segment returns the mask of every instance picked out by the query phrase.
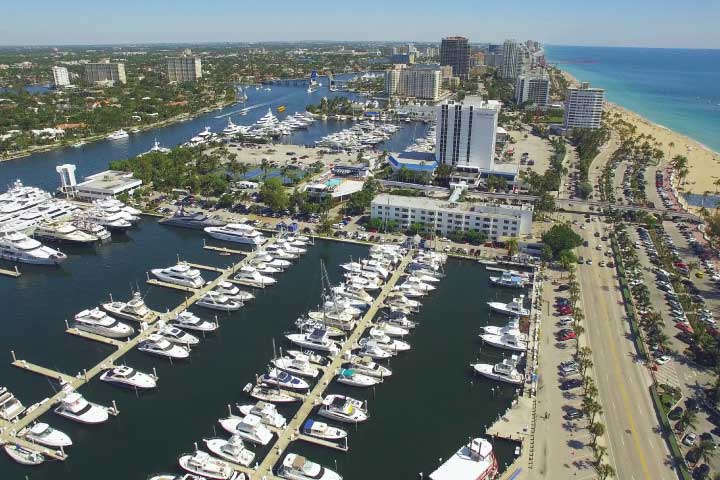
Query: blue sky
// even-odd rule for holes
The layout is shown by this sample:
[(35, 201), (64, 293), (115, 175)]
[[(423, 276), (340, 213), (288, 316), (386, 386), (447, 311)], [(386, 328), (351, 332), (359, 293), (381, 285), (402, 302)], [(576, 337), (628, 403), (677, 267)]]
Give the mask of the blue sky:
[(720, 48), (720, 0), (603, 0), (590, 3), (576, 0), (510, 0), (489, 2), (480, 0), (358, 0), (354, 1), (300, 0), (249, 1), (245, 0), (129, 0), (117, 2), (78, 0), (35, 0), (28, 3), (7, 0), (0, 10), (0, 45), (35, 44), (175, 42), (303, 40), (365, 40), (436, 41), (443, 36), (459, 34), (478, 42), (499, 41), (505, 38), (536, 39), (547, 43), (581, 45), (639, 46), (705, 48)]

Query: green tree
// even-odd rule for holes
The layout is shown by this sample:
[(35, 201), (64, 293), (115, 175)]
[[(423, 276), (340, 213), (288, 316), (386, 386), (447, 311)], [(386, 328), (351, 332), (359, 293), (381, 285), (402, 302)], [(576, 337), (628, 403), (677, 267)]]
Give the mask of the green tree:
[(488, 191), (503, 191), (503, 192), (507, 190), (507, 181), (504, 177), (497, 175), (489, 175), (486, 181), (486, 184)]
[(582, 244), (582, 237), (573, 231), (571, 227), (567, 224), (556, 224), (542, 235), (543, 244), (550, 246), (552, 250), (553, 258), (559, 259), (561, 251), (569, 251)]
[(260, 193), (262, 200), (266, 205), (274, 210), (284, 210), (288, 208), (289, 204), (289, 197), (285, 188), (279, 178), (270, 178), (264, 182), (260, 189)]
[(588, 430), (592, 436), (592, 446), (596, 445), (597, 438), (605, 433), (605, 427), (602, 423), (598, 422), (592, 422), (588, 428)]
[(604, 463), (599, 463), (594, 466), (600, 480), (605, 480), (615, 476), (615, 471), (613, 467), (608, 464)]

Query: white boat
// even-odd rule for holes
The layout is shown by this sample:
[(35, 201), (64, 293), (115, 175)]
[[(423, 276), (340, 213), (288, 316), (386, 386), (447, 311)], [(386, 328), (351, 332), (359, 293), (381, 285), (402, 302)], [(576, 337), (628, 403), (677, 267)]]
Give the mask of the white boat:
[(106, 422), (109, 417), (107, 408), (87, 401), (82, 395), (74, 391), (70, 391), (62, 400), (58, 406), (54, 410), (55, 413), (68, 419), (86, 424), (97, 424)]
[(328, 325), (332, 327), (336, 327), (344, 331), (350, 331), (354, 329), (356, 325), (355, 319), (351, 314), (344, 312), (335, 312), (325, 310), (327, 311), (312, 311), (308, 312), (308, 318)]
[(96, 209), (86, 210), (82, 216), (82, 220), (97, 224), (110, 230), (122, 232), (132, 227), (132, 222), (125, 218), (125, 216), (121, 213), (112, 213)]
[(267, 286), (275, 284), (276, 280), (273, 278), (259, 273), (253, 266), (245, 265), (239, 269), (238, 273), (234, 276), (234, 280), (237, 280), (254, 287), (263, 288)]
[(221, 438), (204, 439), (207, 448), (211, 453), (224, 460), (244, 466), (249, 466), (255, 458), (255, 453), (246, 448), (241, 438), (237, 435), (233, 435), (228, 440)]
[(297, 259), (298, 255), (286, 251), (279, 247), (280, 246), (272, 245), (268, 247), (268, 252), (276, 259), (287, 261)]
[(0, 387), (0, 419), (7, 421), (12, 421), (26, 410), (21, 402), (5, 387)]
[(353, 368), (340, 368), (336, 380), (340, 383), (352, 386), (361, 387), (371, 387), (382, 382), (381, 378), (373, 377), (359, 373)]
[(245, 389), (253, 399), (262, 401), (276, 403), (292, 403), (298, 401), (299, 399), (279, 389), (260, 385), (253, 386), (250, 383)]
[(304, 356), (307, 357), (310, 363), (316, 365), (321, 366), (325, 366), (329, 364), (330, 360), (325, 356), (317, 353), (310, 350), (300, 351), (302, 350), (286, 350), (286, 354), (291, 357), (296, 358), (300, 356)]
[(171, 267), (150, 270), (155, 277), (164, 282), (191, 288), (200, 288), (205, 284), (205, 280), (203, 279), (199, 270), (191, 267), (185, 262), (181, 262)]
[(334, 441), (342, 440), (348, 436), (348, 433), (344, 430), (313, 419), (308, 419), (303, 425), (301, 431), (304, 435)]
[(139, 155), (140, 156), (153, 153), (168, 153), (171, 151), (169, 148), (163, 147), (160, 145), (157, 139), (155, 139), (154, 142), (153, 147), (152, 147), (147, 151)]
[(507, 271), (503, 271), (501, 276), (490, 276), (489, 279), (492, 284), (496, 286), (502, 287), (513, 288), (524, 288), (528, 282), (527, 278), (516, 275), (511, 272)]
[(242, 303), (232, 299), (222, 294), (215, 291), (207, 291), (196, 303), (196, 305), (216, 310), (225, 311), (234, 311), (238, 310), (243, 306)]
[(373, 336), (378, 335), (386, 335), (390, 337), (403, 337), (409, 334), (408, 330), (404, 328), (392, 325), (388, 323), (379, 323), (372, 327), (369, 333)]
[(128, 325), (121, 322), (111, 317), (104, 312), (97, 308), (83, 310), (74, 317), (75, 322), (73, 326), (79, 330), (111, 338), (126, 338), (130, 336), (134, 333), (134, 329)]
[(353, 286), (359, 288), (363, 289), (367, 291), (375, 291), (380, 289), (380, 285), (376, 282), (359, 275), (349, 274), (345, 274), (346, 279), (345, 283)]
[(383, 316), (378, 319), (378, 324), (385, 324), (394, 326), (402, 328), (408, 331), (415, 328), (417, 323), (408, 319), (406, 314), (399, 312), (391, 312)]
[(282, 272), (282, 269), (275, 267), (263, 262), (258, 262), (252, 261), (252, 267), (256, 269), (259, 273), (263, 274), (272, 275), (277, 274)]
[(125, 130), (121, 129), (118, 130), (108, 134), (106, 138), (109, 140), (115, 140), (124, 139), (129, 137), (129, 135)]
[(341, 329), (333, 326), (330, 326), (323, 322), (318, 320), (314, 320), (310, 318), (299, 317), (295, 323), (298, 327), (302, 333), (308, 333), (317, 328), (325, 329), (327, 333), (328, 337), (335, 338), (341, 337), (345, 337), (348, 333)]
[(342, 480), (342, 476), (331, 470), (294, 453), (288, 453), (285, 457), (281, 466), (277, 474), (282, 478), (290, 480)]
[(513, 334), (521, 340), (526, 342), (528, 339), (528, 335), (519, 331), (519, 319), (516, 317), (512, 317), (505, 326), (499, 326), (489, 325), (481, 327), (482, 333), (496, 335), (500, 336), (507, 333)]
[(361, 339), (359, 343), (362, 346), (362, 340), (372, 341), (373, 342), (380, 347), (391, 352), (397, 352), (410, 350), (410, 344), (402, 340), (394, 339), (383, 333), (378, 331), (373, 331), (371, 328), (370, 335), (367, 339)]
[(228, 281), (222, 281), (215, 287), (214, 291), (218, 293), (222, 294), (235, 301), (241, 302), (242, 303), (254, 299), (255, 297), (252, 293), (242, 290), (232, 283)]
[(495, 302), (487, 302), (487, 305), (495, 312), (507, 315), (520, 316), (526, 316), (530, 314), (530, 310), (523, 307), (524, 300), (524, 296), (521, 296), (517, 298), (513, 298), (511, 302), (507, 303)]
[(70, 222), (57, 222), (55, 223), (40, 223), (35, 229), (33, 235), (36, 238), (57, 242), (81, 245), (86, 245), (99, 241), (98, 237), (82, 231), (78, 229)]
[[(149, 476), (147, 480), (208, 480), (203, 477), (195, 475), (188, 473), (179, 475), (171, 474), (163, 474)], [(242, 477), (241, 477), (236, 480), (242, 480)]]
[(346, 298), (336, 298), (327, 300), (323, 303), (322, 308), (327, 311), (336, 312), (343, 312), (348, 314), (355, 318), (359, 317), (367, 306), (367, 304), (363, 302), (355, 302)]
[(422, 282), (419, 278), (414, 276), (409, 276), (403, 284), (403, 286), (407, 285), (417, 290), (427, 293), (431, 291), (436, 289), (436, 287), (428, 283)]
[(220, 480), (235, 480), (239, 475), (232, 466), (224, 461), (211, 456), (205, 452), (199, 450), (191, 454), (186, 454), (181, 456), (178, 461), (181, 468), (193, 474), (207, 479)]
[(140, 292), (134, 292), (132, 297), (128, 302), (114, 301), (102, 304), (102, 308), (106, 311), (119, 318), (138, 321), (146, 321), (154, 319), (157, 315), (156, 313), (151, 311), (146, 305)]
[(43, 245), (39, 242), (19, 232), (11, 232), (4, 235), (0, 235), (0, 258), (21, 263), (48, 265), (56, 265), (67, 259), (67, 256), (63, 253)]
[(343, 364), (343, 368), (351, 368), (357, 372), (369, 376), (381, 379), (392, 375), (392, 371), (386, 367), (378, 364), (369, 357), (355, 355), (351, 355), (348, 363)]
[(521, 352), (527, 350), (527, 342), (522, 341), (519, 337), (511, 333), (506, 333), (501, 335), (485, 334), (480, 335), (483, 342), (487, 344), (498, 348)]
[(362, 260), (363, 269), (369, 271), (378, 273), (381, 277), (385, 279), (389, 276), (389, 272), (381, 263), (376, 260)]
[(331, 394), (326, 396), (323, 400), (320, 408), (318, 414), (327, 418), (346, 423), (358, 423), (368, 420), (367, 409), (365, 403), (350, 397), (339, 395), (335, 395)]
[(244, 440), (257, 444), (266, 445), (271, 441), (273, 434), (267, 427), (262, 424), (262, 420), (259, 416), (250, 414), (243, 417), (232, 416), (225, 418), (219, 420), (220, 425), (228, 432), (234, 435), (238, 435)]
[(358, 352), (359, 356), (366, 356), (374, 360), (381, 360), (389, 358), (393, 356), (395, 352), (390, 352), (384, 349), (379, 346), (373, 341), (367, 341), (367, 339), (361, 339), (365, 341)]
[(184, 310), (177, 314), (172, 324), (180, 328), (193, 331), (204, 332), (212, 332), (218, 329), (219, 325), (216, 323), (204, 320), (195, 315), (187, 310)]
[(165, 325), (158, 330), (157, 334), (165, 338), (171, 342), (178, 345), (184, 345), (189, 347), (198, 345), (200, 341), (198, 337), (188, 333), (181, 329), (170, 325)]
[(274, 404), (262, 401), (258, 401), (256, 404), (248, 405), (237, 405), (238, 409), (244, 416), (253, 415), (260, 417), (263, 424), (276, 428), (283, 428), (286, 426), (287, 422), (286, 418), (278, 412), (276, 407)]
[(491, 443), (482, 438), (476, 438), (471, 440), (468, 444), (464, 445), (429, 476), (430, 480), (490, 480), (495, 477), (498, 472), (498, 465)]
[(46, 423), (39, 422), (21, 431), (19, 435), (31, 442), (36, 443), (51, 448), (67, 447), (72, 446), (72, 440), (67, 434), (59, 430), (53, 428)]
[(523, 375), (518, 372), (515, 367), (515, 362), (506, 360), (502, 362), (494, 365), (490, 364), (471, 364), (471, 365), (475, 372), (487, 378), (516, 385), (520, 385), (523, 383), (524, 379)]
[(264, 384), (272, 387), (289, 389), (290, 390), (306, 390), (310, 387), (306, 381), (294, 376), (287, 372), (273, 367), (271, 370), (260, 377), (259, 381)]
[(139, 344), (137, 348), (143, 352), (162, 357), (173, 359), (185, 359), (189, 357), (190, 351), (188, 347), (174, 344), (164, 337), (156, 334), (153, 334)]
[(263, 244), (266, 240), (261, 233), (251, 226), (246, 224), (237, 224), (231, 223), (221, 227), (207, 227), (203, 229), (209, 235), (214, 238), (225, 241), (251, 245), (258, 246)]
[(343, 269), (348, 272), (354, 273), (358, 273), (363, 270), (362, 269), (362, 264), (358, 262), (351, 262), (353, 261), (340, 265), (342, 269)]
[(45, 461), (45, 457), (39, 453), (19, 445), (11, 444), (6, 444), (3, 448), (10, 458), (21, 465), (30, 466), (36, 466), (41, 464)]
[(341, 285), (332, 288), (332, 291), (337, 295), (348, 298), (362, 301), (363, 302), (370, 303), (373, 301), (373, 297), (361, 288), (350, 285)]
[(118, 366), (105, 370), (100, 377), (100, 380), (123, 387), (140, 390), (153, 389), (157, 386), (157, 376), (139, 371), (127, 366)]
[(422, 270), (416, 270), (411, 272), (411, 277), (416, 278), (420, 281), (424, 283), (437, 283), (441, 279), (434, 275), (431, 275), (426, 272)]
[(299, 334), (289, 334), (285, 336), (293, 343), (301, 347), (322, 351), (334, 353), (339, 351), (339, 347), (335, 341), (331, 340), (327, 337), (327, 332), (323, 329), (316, 329), (311, 332), (306, 334), (303, 333)]
[(319, 375), (319, 369), (311, 365), (309, 359), (306, 355), (299, 355), (295, 357), (281, 357), (272, 360), (272, 364), (279, 369), (284, 370), (292, 374), (306, 377), (315, 378)]
[(72, 223), (78, 230), (84, 232), (93, 236), (97, 238), (101, 241), (105, 241), (111, 238), (111, 234), (109, 230), (102, 226), (96, 223), (81, 219), (75, 219)]
[(274, 255), (272, 255), (266, 251), (260, 251), (255, 253), (256, 254), (251, 263), (257, 262), (261, 262), (271, 267), (281, 269), (279, 270), (283, 271), (292, 265), (290, 261), (286, 259), (278, 258)]

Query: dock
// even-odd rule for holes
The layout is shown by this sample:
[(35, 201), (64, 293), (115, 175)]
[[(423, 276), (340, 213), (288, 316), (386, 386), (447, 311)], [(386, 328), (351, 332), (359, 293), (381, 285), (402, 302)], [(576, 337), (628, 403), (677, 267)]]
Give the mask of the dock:
[(22, 360), (14, 360), (11, 364), (16, 367), (59, 381), (62, 381), (71, 385), (77, 378), (63, 373)]
[(65, 332), (79, 337), (113, 346), (117, 348), (121, 348), (125, 343), (124, 341), (103, 336), (80, 330), (76, 328), (68, 328)]
[(249, 251), (238, 250), (229, 248), (210, 245), (205, 244), (204, 242), (203, 249), (217, 252), (238, 255), (248, 255)]
[(4, 269), (0, 269), (0, 275), (3, 275), (12, 277), (16, 278), (20, 276), (21, 274), (19, 271), (17, 266), (15, 266), (13, 270)]
[(197, 269), (216, 272), (221, 273), (225, 272), (228, 269), (199, 264), (191, 263), (188, 262), (187, 265)]
[(302, 434), (297, 434), (294, 439), (298, 440), (303, 441), (317, 445), (345, 452), (349, 450), (347, 443), (338, 443)]
[(168, 288), (174, 289), (185, 292), (197, 292), (201, 289), (197, 289), (161, 281), (156, 279), (149, 279), (145, 282), (151, 285), (160, 286)]

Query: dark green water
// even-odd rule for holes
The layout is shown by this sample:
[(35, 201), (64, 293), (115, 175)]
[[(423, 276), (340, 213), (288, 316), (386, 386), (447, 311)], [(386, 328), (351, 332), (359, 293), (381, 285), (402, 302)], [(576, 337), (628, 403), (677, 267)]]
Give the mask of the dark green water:
[[(74, 442), (68, 461), (31, 468), (18, 466), (6, 458), (0, 459), (0, 480), (80, 480), (102, 478), (108, 480), (145, 479), (150, 472), (175, 471), (176, 458), (218, 429), (216, 420), (227, 413), (227, 404), (248, 400), (241, 388), (263, 370), (272, 355), (272, 338), (284, 346), (283, 333), (291, 328), (294, 318), (318, 303), (320, 288), (320, 258), (325, 261), (332, 280), (339, 280), (338, 264), (365, 254), (367, 247), (320, 241), (271, 288), (256, 293), (258, 298), (237, 313), (221, 315), (221, 329), (195, 349), (190, 362), (171, 364), (133, 351), (124, 358), (127, 364), (149, 372), (156, 366), (160, 379), (158, 391), (140, 396), (94, 381), (80, 391), (90, 400), (109, 405), (114, 398), (122, 414), (104, 425), (83, 427), (49, 413), (42, 419), (71, 435)], [(511, 401), (513, 389), (507, 385), (491, 393), (491, 383), (476, 378), (471, 386), (468, 364), (477, 358), (485, 360), (501, 359), (502, 355), (487, 348), (479, 349), (477, 332), (489, 320), (485, 302), (491, 297), (510, 299), (512, 292), (488, 288), (487, 273), (476, 263), (449, 260), (446, 277), (435, 292), (424, 299), (418, 327), (409, 339), (414, 349), (392, 360), (393, 377), (376, 388), (376, 392), (331, 386), (330, 392), (347, 392), (355, 397), (369, 400), (371, 420), (351, 432), (349, 453), (345, 454), (301, 443), (294, 443), (290, 449), (337, 468), (346, 480), (412, 478), (435, 469), (439, 457), (446, 458), (470, 435), (479, 435)], [(127, 298), (132, 286), (139, 285), (150, 307), (161, 311), (179, 304), (182, 294), (158, 287), (145, 286), (145, 270), (174, 263), (177, 253), (192, 262), (223, 266), (230, 260), (202, 249), (202, 233), (162, 227), (148, 219), (137, 229), (96, 250), (68, 250), (71, 258), (59, 269), (24, 266), (20, 279), (0, 277), (0, 293), (2, 332), (0, 343), (0, 384), (6, 385), (27, 405), (51, 395), (55, 386), (42, 377), (15, 368), (9, 365), (11, 348), (20, 358), (72, 374), (92, 365), (110, 352), (108, 347), (65, 334), (64, 319), (107, 298), (109, 291), (117, 298)], [(500, 463), (511, 461), (510, 445), (495, 445)], [(210, 310), (193, 308), (196, 313), (208, 317)], [(282, 411), (292, 417), (293, 408)]]

